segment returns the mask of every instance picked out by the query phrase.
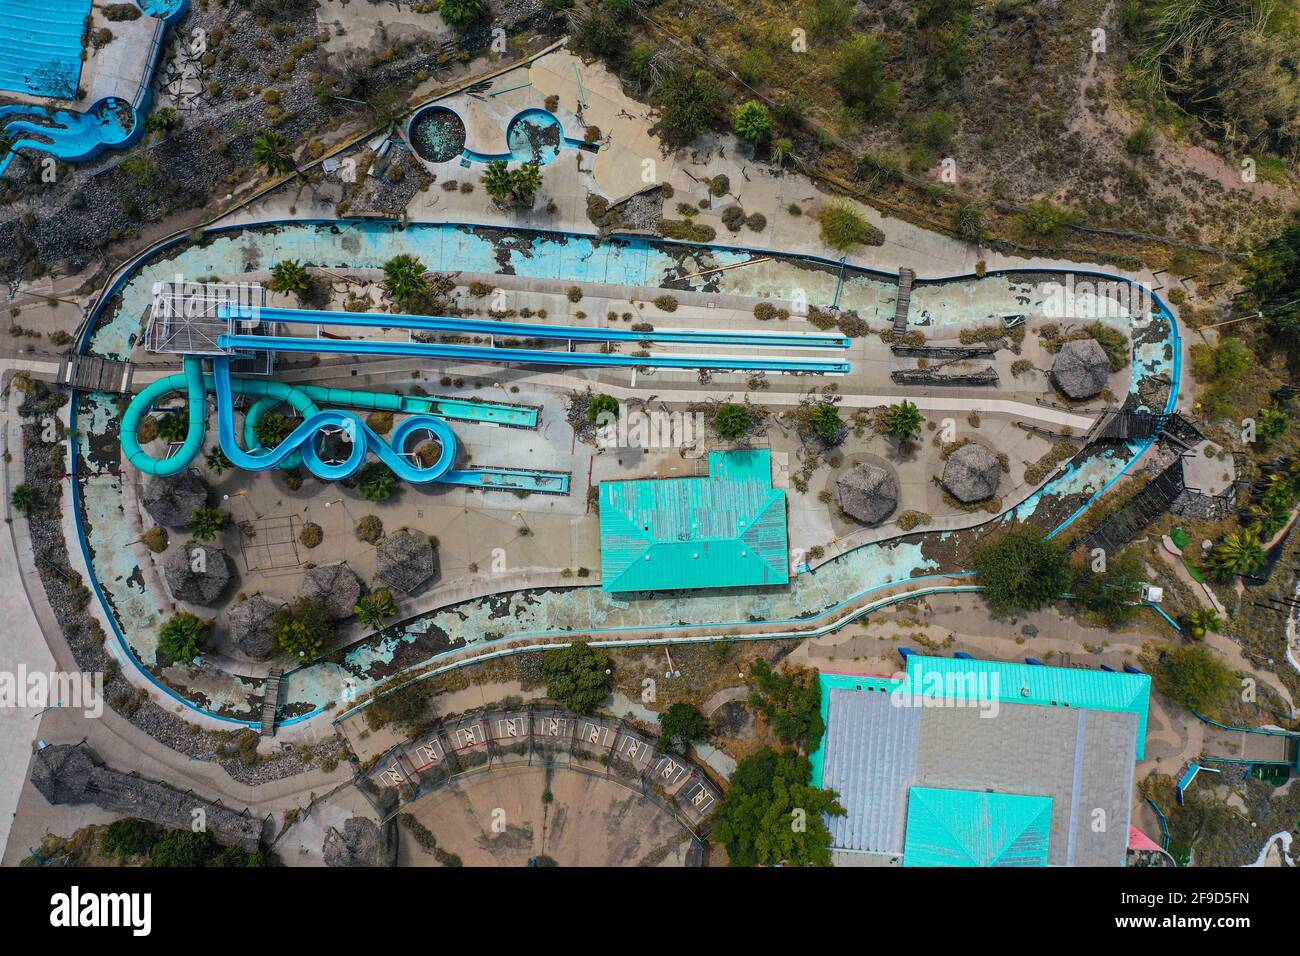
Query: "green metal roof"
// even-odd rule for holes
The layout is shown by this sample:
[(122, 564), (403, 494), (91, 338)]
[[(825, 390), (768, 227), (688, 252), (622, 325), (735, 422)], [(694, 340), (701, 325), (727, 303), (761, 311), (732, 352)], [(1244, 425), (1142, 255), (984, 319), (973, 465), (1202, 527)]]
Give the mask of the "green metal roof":
[(1150, 675), (1102, 671), (1098, 669), (1063, 667), (927, 656), (912, 654), (906, 658), (910, 693), (947, 699), (995, 699), (1002, 702), (1135, 713), (1138, 718), (1136, 758), (1144, 759), (1151, 680)]
[(1050, 797), (914, 787), (909, 792), (903, 866), (1010, 867), (1046, 866), (1048, 858), (1053, 801)]
[(763, 449), (710, 453), (708, 477), (608, 482), (600, 483), (600, 509), (602, 588), (609, 592), (786, 584), (789, 574), (784, 491), (772, 488), (770, 451)]

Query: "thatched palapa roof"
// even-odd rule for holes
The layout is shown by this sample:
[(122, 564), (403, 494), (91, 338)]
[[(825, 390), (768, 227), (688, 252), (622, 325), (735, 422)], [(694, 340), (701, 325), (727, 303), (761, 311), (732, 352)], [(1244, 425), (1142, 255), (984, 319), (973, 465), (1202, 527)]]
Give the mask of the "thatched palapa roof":
[(167, 528), (183, 528), (190, 523), (196, 510), (206, 504), (209, 493), (208, 486), (194, 469), (188, 469), (174, 476), (151, 476), (145, 480), (142, 497), (142, 505), (155, 523)]
[(995, 453), (981, 444), (971, 442), (954, 451), (948, 456), (941, 479), (942, 486), (959, 501), (970, 504), (990, 498), (996, 493), (1001, 473), (1001, 466)]
[(377, 574), (384, 582), (409, 594), (417, 592), (437, 570), (435, 551), (428, 536), (408, 528), (403, 528), (384, 537), (377, 549)]
[(302, 595), (322, 605), (331, 619), (340, 620), (353, 616), (353, 607), (364, 592), (363, 582), (345, 561), (332, 564), (319, 566), (306, 571), (301, 590)]
[(227, 625), (232, 642), (244, 653), (257, 660), (266, 660), (275, 652), (276, 644), (271, 628), (271, 621), (283, 602), (269, 600), (261, 594), (255, 594), (246, 600), (237, 603), (227, 612)]
[(898, 501), (898, 486), (896, 477), (889, 469), (873, 464), (858, 464), (838, 479), (836, 483), (839, 501), (844, 512), (864, 524), (876, 524), (888, 518), (896, 509)]
[(1109, 377), (1109, 360), (1105, 351), (1094, 338), (1067, 341), (1056, 356), (1051, 373), (1052, 380), (1058, 389), (1070, 399), (1086, 399), (1095, 396), (1105, 388)]
[(226, 588), (232, 576), (228, 560), (224, 552), (210, 546), (191, 541), (169, 554), (164, 563), (164, 578), (175, 600), (197, 605), (210, 606), (216, 603)]

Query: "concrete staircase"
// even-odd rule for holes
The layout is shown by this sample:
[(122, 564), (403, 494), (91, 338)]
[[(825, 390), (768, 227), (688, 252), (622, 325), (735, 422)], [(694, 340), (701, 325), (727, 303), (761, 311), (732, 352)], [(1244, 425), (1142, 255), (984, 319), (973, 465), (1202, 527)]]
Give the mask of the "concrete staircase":
[(910, 295), (915, 275), (914, 271), (908, 268), (900, 268), (896, 304), (896, 310), (893, 325), (893, 334), (900, 335), (906, 333), (910, 303)]

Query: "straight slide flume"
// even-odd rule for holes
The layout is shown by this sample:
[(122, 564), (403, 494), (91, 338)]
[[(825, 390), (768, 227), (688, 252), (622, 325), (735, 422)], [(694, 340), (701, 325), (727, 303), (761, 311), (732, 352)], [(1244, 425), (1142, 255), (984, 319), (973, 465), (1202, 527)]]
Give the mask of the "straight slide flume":
[(614, 328), (594, 328), (444, 317), (385, 313), (377, 314), (262, 307), (253, 308), (229, 305), (222, 308), (224, 318), (257, 319), (264, 323), (300, 324), (327, 327), (392, 328), (462, 334), (593, 342), (657, 342), (804, 349), (825, 348), (848, 349), (852, 341), (847, 336), (816, 333), (672, 329), (639, 330)]

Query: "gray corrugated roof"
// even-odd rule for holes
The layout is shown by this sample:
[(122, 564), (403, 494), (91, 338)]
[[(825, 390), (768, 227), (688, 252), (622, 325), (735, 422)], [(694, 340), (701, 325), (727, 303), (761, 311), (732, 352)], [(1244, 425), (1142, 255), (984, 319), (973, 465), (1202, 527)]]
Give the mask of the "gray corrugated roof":
[(896, 706), (887, 692), (832, 689), (830, 693), (828, 732), (823, 787), (839, 792), (848, 816), (829, 818), (833, 846), (846, 849), (897, 854), (903, 852), (906, 797), (915, 777), (916, 759), (923, 708)]
[[(916, 783), (921, 786), (1050, 796), (1053, 800), (1049, 865), (1124, 865), (1135, 763), (1136, 715), (1126, 713), (1042, 708), (1028, 705), (1003, 704), (993, 718), (980, 718), (978, 709), (945, 707), (926, 709), (918, 745)], [(1093, 827), (1095, 810), (1104, 812), (1104, 828), (1098, 833)]]
[(994, 717), (982, 717), (979, 707), (900, 707), (888, 693), (834, 689), (830, 693), (823, 787), (837, 791), (848, 815), (828, 820), (834, 848), (894, 854), (903, 853), (908, 791), (912, 786), (1046, 796), (1053, 800), (1049, 865), (1124, 866), (1131, 810), (1138, 717), (1133, 713), (1001, 703)]

